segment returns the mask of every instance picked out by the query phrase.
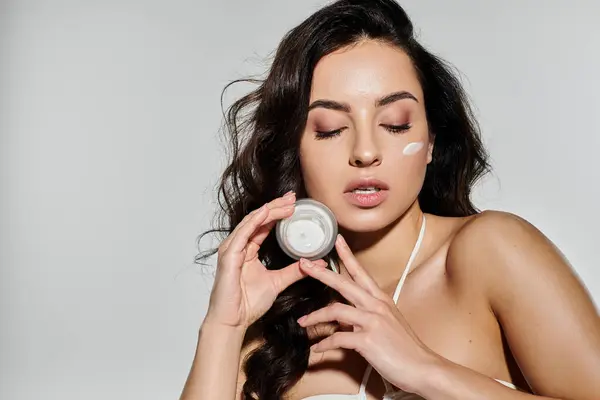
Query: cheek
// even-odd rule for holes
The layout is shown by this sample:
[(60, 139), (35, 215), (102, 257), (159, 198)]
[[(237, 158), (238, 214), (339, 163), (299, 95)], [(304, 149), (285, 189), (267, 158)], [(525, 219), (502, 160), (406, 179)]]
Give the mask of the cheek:
[(413, 141), (406, 144), (403, 149), (402, 152), (403, 155), (409, 157), (425, 157), (426, 163), (429, 164), (432, 160), (433, 143), (429, 141), (420, 141), (416, 140), (418, 141)]
[(423, 140), (423, 135), (413, 135), (415, 136), (402, 138), (399, 140), (390, 141), (383, 146), (386, 150), (384, 157), (384, 161), (387, 158), (393, 158), (395, 163), (410, 164), (419, 163), (427, 158), (428, 141)]
[(421, 141), (417, 141), (415, 142), (411, 142), (407, 144), (404, 148), (402, 152), (403, 155), (408, 156), (412, 156), (416, 155), (420, 152), (425, 148), (425, 143)]
[(331, 187), (331, 177), (336, 176), (340, 174), (340, 165), (343, 165), (340, 160), (341, 152), (335, 152), (320, 143), (305, 143), (301, 144), (299, 157), (302, 175), (306, 192), (308, 196), (318, 200), (325, 196), (328, 188)]
[(395, 175), (401, 182), (396, 182), (403, 186), (407, 183), (413, 188), (413, 183), (417, 185), (422, 183), (428, 162), (428, 143), (421, 140), (415, 139), (406, 141), (394, 149), (393, 153), (388, 155), (394, 158), (394, 165), (393, 169), (401, 172)]

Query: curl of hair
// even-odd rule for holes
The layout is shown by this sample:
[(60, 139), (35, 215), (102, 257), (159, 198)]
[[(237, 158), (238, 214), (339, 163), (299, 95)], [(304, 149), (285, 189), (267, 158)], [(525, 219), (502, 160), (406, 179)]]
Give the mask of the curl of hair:
[[(257, 84), (256, 89), (233, 103), (225, 114), (225, 134), (230, 147), (230, 162), (224, 171), (218, 189), (220, 211), (217, 227), (202, 234), (199, 239), (210, 233), (230, 233), (246, 214), (290, 190), (295, 190), (299, 199), (306, 196), (299, 163), (299, 142), (306, 123), (313, 70), (323, 56), (366, 39), (384, 42), (401, 48), (411, 59), (423, 89), (426, 113), (431, 135), (435, 142), (432, 162), (428, 165), (422, 189), (419, 195), (419, 204), (424, 212), (445, 216), (467, 216), (478, 212), (470, 200), (471, 188), (489, 169), (486, 152), (481, 142), (479, 128), (457, 75), (447, 63), (424, 48), (417, 42), (411, 21), (403, 9), (394, 0), (340, 0), (325, 6), (286, 34), (278, 47), (268, 74), (264, 80), (244, 80)], [(307, 369), (310, 342), (306, 331), (295, 322), (299, 317), (325, 306), (334, 300), (343, 301), (338, 294), (318, 281), (308, 277), (292, 285), (279, 295), (271, 308), (249, 329), (260, 338), (262, 345), (250, 354), (244, 365), (246, 379), (242, 392), (245, 399), (278, 400), (298, 381)], [(273, 233), (267, 237), (258, 254), (268, 269), (279, 269), (293, 262), (278, 246)], [(217, 252), (216, 248), (199, 254), (195, 261), (200, 262)]]

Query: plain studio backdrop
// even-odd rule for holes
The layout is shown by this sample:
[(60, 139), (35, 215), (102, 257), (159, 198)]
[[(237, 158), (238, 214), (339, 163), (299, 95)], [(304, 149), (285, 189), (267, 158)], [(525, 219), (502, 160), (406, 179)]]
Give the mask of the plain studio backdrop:
[[(220, 93), (227, 81), (266, 70), (269, 56), (285, 32), (322, 5), (322, 1), (76, 0), (2, 0), (0, 10), (0, 399), (173, 399), (179, 396), (194, 354), (198, 329), (205, 313), (212, 280), (194, 262), (197, 235), (209, 226), (215, 206), (214, 185), (225, 163), (218, 133), (221, 122)], [(463, 80), (475, 104), (495, 170), (476, 191), (477, 206), (514, 212), (534, 223), (561, 248), (598, 303), (600, 292), (598, 249), (600, 162), (596, 151), (600, 144), (600, 33), (600, 3), (595, 1), (549, 0), (478, 1), (403, 0), (424, 44), (453, 63), (463, 73)], [(227, 104), (251, 87), (239, 86), (226, 95)]]

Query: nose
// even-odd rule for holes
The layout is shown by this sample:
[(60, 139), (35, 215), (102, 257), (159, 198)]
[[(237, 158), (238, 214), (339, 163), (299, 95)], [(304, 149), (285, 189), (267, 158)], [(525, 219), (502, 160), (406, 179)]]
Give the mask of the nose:
[(356, 132), (354, 144), (350, 158), (350, 164), (355, 167), (362, 167), (375, 166), (380, 164), (382, 160), (382, 155), (380, 148), (376, 142), (372, 132), (364, 132), (360, 133)]

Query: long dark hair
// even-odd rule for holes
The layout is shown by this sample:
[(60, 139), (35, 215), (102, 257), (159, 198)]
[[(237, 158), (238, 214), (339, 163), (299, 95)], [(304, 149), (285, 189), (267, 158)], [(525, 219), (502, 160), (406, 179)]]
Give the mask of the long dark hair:
[[(225, 134), (231, 150), (230, 159), (219, 184), (218, 195), (221, 211), (218, 215), (217, 226), (200, 236), (217, 232), (228, 234), (252, 210), (290, 190), (295, 190), (300, 198), (306, 196), (299, 161), (299, 142), (306, 123), (313, 69), (323, 56), (364, 39), (379, 40), (399, 47), (411, 58), (423, 90), (428, 124), (435, 143), (432, 162), (428, 166), (423, 186), (418, 199), (423, 212), (446, 216), (467, 216), (478, 212), (470, 200), (471, 189), (475, 182), (489, 170), (486, 153), (480, 139), (479, 127), (473, 116), (466, 94), (452, 68), (441, 59), (427, 51), (415, 40), (412, 22), (403, 9), (392, 0), (340, 0), (322, 8), (286, 34), (278, 48), (268, 74), (264, 80), (250, 80), (257, 88), (231, 105), (225, 114)], [(280, 294), (269, 311), (250, 328), (248, 336), (255, 335), (262, 343), (245, 361), (244, 368), (247, 379), (243, 387), (244, 398), (265, 400), (280, 399), (302, 376), (308, 365), (309, 341), (306, 330), (296, 323), (297, 318), (326, 305), (337, 298), (335, 293), (317, 280), (306, 278), (292, 285)], [(294, 261), (281, 252), (272, 233), (260, 249), (259, 255), (269, 269), (279, 269)], [(215, 248), (197, 255), (197, 261), (201, 262), (215, 253)]]

